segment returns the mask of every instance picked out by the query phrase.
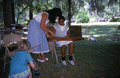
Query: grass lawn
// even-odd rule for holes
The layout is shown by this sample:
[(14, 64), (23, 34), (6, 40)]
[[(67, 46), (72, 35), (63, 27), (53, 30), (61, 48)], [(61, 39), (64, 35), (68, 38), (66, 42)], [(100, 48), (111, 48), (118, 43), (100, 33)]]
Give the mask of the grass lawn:
[[(111, 78), (109, 77), (114, 78), (120, 77), (120, 42), (112, 42), (113, 38), (113, 32), (114, 34), (117, 27), (118, 26), (96, 26), (84, 27), (83, 25), (82, 30), (83, 35), (85, 38), (85, 40), (78, 41), (74, 42), (74, 55), (76, 60), (75, 62), (75, 66), (70, 65), (67, 61), (67, 66), (61, 66), (61, 58), (59, 58), (59, 64), (56, 64), (55, 57), (52, 60), (51, 54), (52, 56), (51, 52), (50, 52), (44, 55), (49, 58), (49, 61), (45, 63), (43, 63), (37, 62), (37, 55), (31, 54), (36, 61), (40, 69), (41, 78)], [(8, 63), (6, 71), (4, 74), (3, 71), (3, 61), (4, 60), (0, 59), (0, 78), (7, 78), (7, 76), (9, 72), (9, 65)], [(86, 37), (93, 37), (97, 39), (97, 41), (96, 42), (90, 41), (88, 41)], [(3, 54), (3, 50), (0, 50), (1, 54)], [(68, 58), (66, 55), (66, 62)], [(33, 78), (35, 78), (34, 76), (33, 74)]]

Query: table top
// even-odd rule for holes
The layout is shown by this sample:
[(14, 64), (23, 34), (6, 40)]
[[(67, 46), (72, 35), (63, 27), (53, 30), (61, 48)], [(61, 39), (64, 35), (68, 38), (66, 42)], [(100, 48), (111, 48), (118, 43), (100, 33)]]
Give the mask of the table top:
[(24, 25), (18, 24), (11, 24), (12, 27), (20, 27), (18, 26), (24, 27), (28, 27), (28, 25)]
[(49, 37), (48, 39), (52, 41), (73, 41), (84, 40), (84, 38), (82, 37)]
[(5, 30), (0, 30), (0, 32), (12, 32), (17, 31), (26, 30), (28, 29), (14, 29), (16, 30), (12, 29), (9, 29)]

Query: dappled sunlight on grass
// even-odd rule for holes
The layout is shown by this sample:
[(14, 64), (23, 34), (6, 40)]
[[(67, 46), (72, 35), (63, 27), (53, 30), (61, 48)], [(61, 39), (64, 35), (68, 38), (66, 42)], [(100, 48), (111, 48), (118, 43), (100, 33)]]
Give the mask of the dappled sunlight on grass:
[(110, 32), (114, 32), (112, 33), (116, 32), (116, 28), (112, 28), (108, 31)]
[(93, 37), (96, 37), (107, 36), (107, 34), (101, 34), (97, 35), (93, 35)]
[(107, 38), (106, 41), (112, 41), (112, 39)]
[(87, 34), (95, 34), (96, 32), (95, 31), (91, 31)]
[(90, 35), (82, 35), (82, 37), (90, 37)]
[(104, 25), (108, 26), (112, 26), (111, 25), (117, 26), (120, 25), (120, 22), (92, 22), (88, 23), (78, 23), (74, 24), (76, 23), (70, 25), (74, 25), (78, 26), (76, 25), (87, 26), (95, 25), (98, 26), (106, 26)]
[(94, 30), (99, 30), (95, 28)]
[[(62, 67), (56, 66), (59, 64), (61, 64), (61, 57), (58, 58), (59, 62), (58, 64), (56, 62), (55, 54), (53, 58), (52, 57), (52, 51), (48, 52), (50, 53), (45, 53), (45, 57), (48, 57), (49, 59), (50, 60), (44, 63), (41, 63), (37, 61), (38, 56), (35, 54), (31, 54), (33, 58), (36, 62), (39, 67), (41, 76), (39, 77), (44, 78), (80, 78), (119, 78), (120, 76), (120, 65), (119, 67), (120, 61), (119, 62), (120, 52), (120, 42), (113, 42), (113, 33), (114, 33), (117, 26), (91, 26), (91, 27), (87, 29), (86, 27), (82, 27), (82, 37), (85, 37), (85, 40), (74, 41), (73, 43), (74, 45), (74, 52), (75, 60), (75, 64), (73, 67), (72, 65), (68, 63), (69, 56), (66, 56), (66, 60), (67, 64), (66, 66), (60, 66)], [(1, 72), (0, 72), (2, 76), (1, 78), (4, 78), (4, 76), (8, 75), (9, 71), (9, 66), (11, 65), (7, 65), (7, 73), (6, 71), (4, 75), (3, 72)], [(88, 41), (87, 37), (93, 37), (97, 39), (98, 40), (94, 42), (92, 41)], [(1, 70), (3, 71), (3, 69), (2, 69), (4, 61), (2, 60), (0, 60), (1, 64)], [(33, 73), (33, 78), (37, 78), (34, 75)], [(4, 52), (2, 51), (0, 52), (4, 54)], [(89, 33), (92, 32), (92, 34)]]
[(116, 25), (111, 26), (113, 25), (110, 26), (106, 26), (98, 25), (100, 26), (96, 25), (97, 26), (94, 25), (92, 26), (87, 26), (89, 27), (85, 26), (82, 26), (82, 37), (96, 37), (109, 36), (113, 36), (114, 32), (115, 33), (118, 26)]
[(105, 31), (98, 31), (99, 33), (103, 33)]
[(81, 37), (87, 37), (85, 38), (92, 37), (97, 37), (108, 36), (107, 34), (97, 34), (95, 35), (84, 35)]

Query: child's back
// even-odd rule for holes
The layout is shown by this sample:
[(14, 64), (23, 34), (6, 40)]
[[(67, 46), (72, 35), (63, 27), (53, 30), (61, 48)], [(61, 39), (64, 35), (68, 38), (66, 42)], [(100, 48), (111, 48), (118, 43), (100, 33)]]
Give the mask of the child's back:
[(17, 52), (16, 53), (12, 59), (10, 66), (11, 66), (10, 69), (10, 75), (12, 75), (23, 72), (29, 69), (28, 65), (27, 67), (28, 61), (29, 63), (34, 60), (32, 58), (31, 56), (28, 52), (24, 51), (19, 51)]
[[(27, 52), (29, 48), (29, 46), (30, 46), (28, 41), (26, 40), (22, 40), (20, 41), (19, 41), (18, 45), (18, 49), (19, 51), (15, 53), (15, 54), (12, 59), (10, 65), (10, 69), (9, 78), (25, 78), (29, 77), (27, 76), (32, 77), (32, 74), (30, 70), (30, 67), (36, 71), (39, 69), (35, 67), (37, 66), (33, 63), (33, 60), (30, 54), (30, 53)], [(29, 62), (29, 67), (28, 65)]]

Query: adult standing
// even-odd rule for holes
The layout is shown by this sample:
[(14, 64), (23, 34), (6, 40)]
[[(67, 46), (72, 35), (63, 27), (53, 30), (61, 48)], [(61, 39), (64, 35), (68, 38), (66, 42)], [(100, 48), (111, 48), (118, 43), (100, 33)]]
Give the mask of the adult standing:
[[(45, 57), (44, 54), (45, 53), (49, 52), (49, 49), (46, 37), (45, 32), (48, 33), (52, 34), (51, 35), (51, 36), (55, 36), (54, 32), (48, 29), (47, 27), (49, 23), (49, 22), (54, 24), (56, 19), (60, 16), (62, 15), (62, 13), (61, 9), (57, 8), (53, 8), (53, 9), (43, 12), (41, 12), (32, 19), (29, 24), (28, 31), (28, 40), (30, 43), (32, 49), (33, 46), (35, 51), (32, 53), (38, 54), (38, 58), (37, 60), (41, 62), (45, 62), (44, 61), (49, 59)], [(35, 47), (36, 46), (38, 47)]]

